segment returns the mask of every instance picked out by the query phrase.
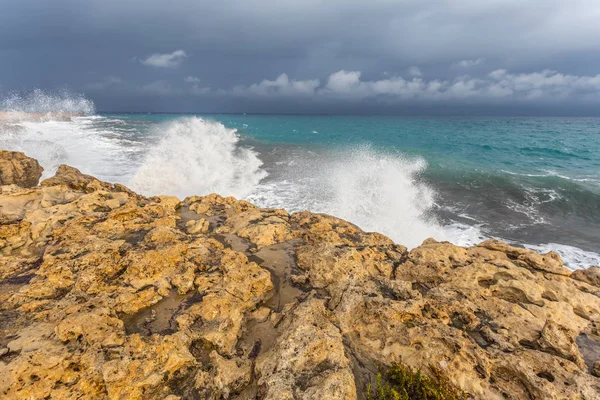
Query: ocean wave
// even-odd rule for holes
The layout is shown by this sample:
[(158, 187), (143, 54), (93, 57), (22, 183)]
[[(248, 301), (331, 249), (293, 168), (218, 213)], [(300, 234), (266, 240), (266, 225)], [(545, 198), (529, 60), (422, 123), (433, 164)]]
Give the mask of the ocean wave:
[[(40, 161), (45, 170), (43, 178), (51, 176), (59, 164), (66, 163), (104, 180), (128, 184), (133, 189), (145, 195), (171, 194), (181, 197), (216, 193), (244, 198), (262, 207), (286, 208), (290, 212), (306, 210), (331, 214), (352, 222), (367, 231), (380, 232), (411, 248), (430, 237), (466, 246), (474, 245), (494, 235), (527, 241), (522, 232), (535, 224), (550, 223), (537, 229), (550, 229), (568, 217), (584, 218), (586, 225), (600, 219), (600, 195), (573, 180), (564, 178), (552, 171), (544, 171), (540, 174), (526, 174), (428, 168), (424, 159), (393, 151), (377, 150), (369, 146), (358, 146), (334, 149), (280, 145), (264, 145), (218, 123), (194, 117), (186, 117), (138, 129), (127, 125), (117, 116), (74, 117), (72, 121), (26, 121), (11, 125), (0, 125), (0, 147), (24, 152)], [(563, 244), (526, 244), (516, 243), (539, 251), (557, 250), (569, 268), (579, 268), (600, 263), (600, 255)], [(561, 242), (562, 234), (539, 236), (536, 240)], [(142, 122), (134, 121), (134, 127), (141, 126)]]
[(511, 175), (526, 177), (543, 178), (559, 178), (570, 181), (581, 182), (596, 182), (600, 183), (600, 178), (596, 177), (587, 176), (579, 177), (573, 177), (564, 175), (552, 170), (546, 170), (541, 174), (521, 173), (510, 171), (505, 170), (501, 170), (501, 172)]
[(563, 159), (571, 158), (575, 158), (585, 160), (590, 160), (590, 158), (582, 155), (573, 153), (566, 150), (562, 150), (554, 148), (530, 146), (519, 148), (519, 151), (524, 154), (529, 156), (536, 155), (545, 156), (543, 155), (551, 156), (557, 158), (565, 158)]
[(247, 198), (263, 207), (284, 207), (293, 212), (307, 209), (311, 211), (330, 214), (351, 221), (366, 231), (376, 231), (387, 235), (397, 242), (412, 247), (419, 245), (425, 238), (434, 237), (445, 240), (447, 235), (431, 213), (436, 195), (435, 191), (420, 179), (420, 174), (427, 167), (423, 158), (412, 158), (399, 154), (388, 154), (375, 150), (368, 146), (359, 146), (335, 152), (318, 153), (300, 152), (289, 152), (280, 156), (288, 165), (279, 165), (274, 169), (273, 176), (257, 187)]
[(220, 123), (209, 121), (195, 117), (185, 117), (155, 128), (164, 132), (161, 139), (150, 149), (141, 165), (128, 184), (132, 189), (146, 195), (170, 194), (182, 197), (190, 195), (206, 195), (212, 193), (243, 198), (268, 174), (261, 168), (262, 162), (258, 157), (257, 153), (248, 148), (239, 146), (239, 137), (235, 130), (227, 128)]

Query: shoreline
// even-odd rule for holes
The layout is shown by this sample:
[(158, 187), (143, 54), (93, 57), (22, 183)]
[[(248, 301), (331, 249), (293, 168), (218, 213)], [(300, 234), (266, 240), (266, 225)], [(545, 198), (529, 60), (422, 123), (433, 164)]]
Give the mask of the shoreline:
[(180, 199), (170, 196), (143, 197), (118, 184), (105, 183), (63, 164), (54, 177), (37, 184), (42, 171), (37, 162), (20, 153), (0, 152), (0, 254), (0, 392), (6, 398), (195, 398), (279, 399), (283, 398), (364, 399), (368, 384), (376, 382), (378, 369), (399, 363), (433, 377), (439, 372), (462, 392), (476, 398), (593, 398), (600, 387), (600, 267), (570, 272), (556, 253), (540, 254), (492, 239), (468, 248), (429, 239), (411, 250), (378, 233), (365, 232), (350, 223), (329, 215), (259, 208), (246, 201), (214, 194)]
[[(177, 119), (164, 123), (149, 117), (148, 121), (107, 120), (92, 118), (73, 118), (73, 122), (62, 123), (0, 123), (0, 128), (5, 134), (0, 146), (27, 152), (37, 157), (48, 169), (45, 178), (62, 162), (67, 162), (105, 180), (135, 185), (132, 180), (140, 169), (149, 150), (156, 148), (159, 156), (163, 149), (181, 154), (181, 158), (164, 159), (160, 162), (177, 170), (189, 165), (193, 167), (188, 179), (172, 179), (173, 174), (153, 169), (158, 163), (151, 164), (144, 182), (136, 188), (146, 194), (167, 193), (181, 196), (212, 191), (236, 195), (265, 207), (284, 207), (292, 212), (306, 209), (338, 215), (368, 230), (381, 232), (410, 247), (415, 246), (429, 236), (464, 246), (474, 244), (486, 238), (497, 238), (516, 245), (559, 252), (568, 267), (574, 269), (589, 265), (600, 264), (600, 248), (596, 239), (600, 221), (597, 214), (597, 191), (579, 187), (584, 184), (562, 181), (547, 184), (544, 177), (505, 176), (504, 172), (486, 177), (488, 170), (470, 171), (475, 174), (464, 178), (461, 171), (451, 169), (442, 174), (433, 161), (416, 177), (406, 176), (411, 166), (396, 166), (395, 162), (402, 157), (375, 150), (370, 153), (354, 147), (323, 146), (320, 154), (297, 144), (275, 143), (255, 141), (244, 134), (260, 136), (260, 130), (268, 133), (270, 129), (258, 129), (249, 121), (239, 120), (234, 125), (220, 120), (226, 130), (244, 127), (247, 121), (254, 130), (249, 132), (240, 131), (240, 139), (233, 150), (213, 154), (211, 145), (201, 145), (206, 130), (194, 125), (185, 127), (185, 132), (160, 144), (146, 145), (156, 141), (156, 133), (143, 131), (150, 125), (152, 130), (169, 130)], [(434, 203), (420, 202), (411, 197), (411, 190), (395, 190), (394, 178), (408, 178), (402, 184), (409, 189), (430, 189), (437, 194)], [(263, 164), (255, 168), (251, 160), (238, 157), (246, 148), (252, 150)], [(233, 157), (237, 162), (215, 168), (219, 157)], [(205, 176), (214, 168), (222, 174), (209, 185)], [(380, 162), (382, 156), (385, 160), (382, 171), (371, 170), (368, 164)], [(326, 171), (347, 171), (337, 179), (332, 179)], [(415, 238), (407, 234), (414, 225), (421, 231)], [(254, 174), (248, 174), (245, 168), (235, 168), (240, 164), (256, 170)], [(203, 159), (214, 160), (215, 166), (202, 164)], [(425, 213), (409, 211), (419, 207), (424, 204)], [(214, 147), (220, 148), (221, 141), (211, 137)], [(345, 206), (349, 195), (356, 206)], [(104, 151), (94, 154), (93, 148), (101, 145)], [(368, 181), (369, 188), (352, 185)], [(258, 181), (265, 170), (270, 175)], [(402, 217), (408, 209), (409, 219)], [(552, 198), (542, 197), (549, 192)]]

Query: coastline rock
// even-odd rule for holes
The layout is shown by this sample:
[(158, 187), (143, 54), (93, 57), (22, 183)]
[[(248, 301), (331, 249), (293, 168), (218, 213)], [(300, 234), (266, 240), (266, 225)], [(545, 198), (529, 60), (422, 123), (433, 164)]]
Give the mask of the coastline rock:
[(578, 270), (573, 272), (571, 276), (572, 278), (600, 288), (600, 267), (589, 267), (588, 269)]
[(38, 398), (85, 399), (365, 399), (367, 384), (374, 384), (380, 368), (399, 362), (428, 374), (433, 367), (443, 372), (452, 383), (475, 399), (595, 399), (600, 391), (600, 303), (597, 268), (569, 273), (554, 252), (543, 255), (493, 240), (467, 248), (429, 239), (410, 251), (381, 234), (365, 232), (349, 222), (327, 215), (258, 208), (250, 203), (216, 195), (189, 197), (183, 200), (166, 196), (145, 198), (122, 186), (102, 182), (71, 167), (61, 166), (55, 176), (34, 187), (0, 186), (0, 395), (3, 399)]
[(37, 160), (27, 157), (23, 152), (15, 152), (0, 150), (0, 185), (10, 185), (14, 184), (22, 187), (29, 188), (37, 185), (43, 172), (43, 168), (39, 164)]

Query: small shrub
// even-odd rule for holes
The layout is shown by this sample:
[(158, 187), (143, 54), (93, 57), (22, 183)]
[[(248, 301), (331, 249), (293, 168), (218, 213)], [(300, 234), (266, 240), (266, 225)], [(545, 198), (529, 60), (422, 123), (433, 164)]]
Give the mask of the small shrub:
[(452, 384), (441, 370), (433, 365), (429, 367), (432, 373), (431, 376), (423, 375), (420, 370), (415, 371), (411, 367), (400, 364), (394, 363), (383, 372), (378, 374), (375, 389), (369, 384), (367, 388), (367, 400), (463, 400), (467, 399), (466, 394)]

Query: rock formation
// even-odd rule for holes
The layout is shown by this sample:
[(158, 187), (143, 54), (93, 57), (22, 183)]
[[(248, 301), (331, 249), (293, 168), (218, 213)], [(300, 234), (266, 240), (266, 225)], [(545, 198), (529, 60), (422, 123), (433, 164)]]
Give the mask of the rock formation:
[(380, 368), (398, 362), (427, 372), (431, 365), (445, 373), (450, 381), (474, 399), (600, 399), (600, 287), (596, 269), (570, 274), (556, 253), (542, 255), (493, 240), (468, 249), (430, 239), (411, 251), (380, 234), (364, 232), (352, 224), (327, 215), (258, 208), (245, 201), (213, 195), (180, 200), (173, 197), (143, 197), (120, 185), (108, 184), (62, 165), (55, 176), (30, 189), (8, 184), (0, 188), (0, 397), (4, 399), (320, 399), (364, 399), (368, 382), (373, 382)]
[(43, 169), (36, 160), (28, 157), (23, 152), (13, 152), (2, 150), (0, 150), (0, 185), (11, 185), (13, 184), (27, 188), (35, 186), (38, 184), (39, 180), (42, 175)]

